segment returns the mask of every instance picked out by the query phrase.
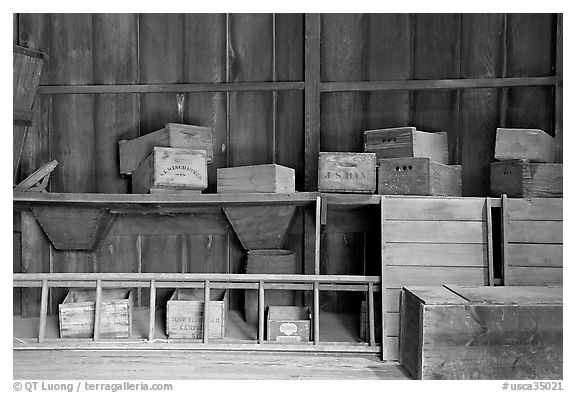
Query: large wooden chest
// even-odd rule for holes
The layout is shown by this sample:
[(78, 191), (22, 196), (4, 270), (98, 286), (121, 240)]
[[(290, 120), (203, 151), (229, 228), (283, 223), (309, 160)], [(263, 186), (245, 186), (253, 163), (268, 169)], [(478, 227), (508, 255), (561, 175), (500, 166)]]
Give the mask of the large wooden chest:
[(536, 162), (551, 163), (555, 161), (556, 142), (554, 138), (541, 130), (533, 129), (498, 128), (496, 133), (495, 154), (495, 159), (502, 161), (504, 160), (525, 159)]
[(401, 127), (396, 128), (369, 130), (365, 131), (365, 151), (375, 153), (378, 159), (385, 158), (420, 157), (427, 157), (432, 159), (432, 161), (445, 164), (449, 164), (447, 132), (429, 132), (417, 131), (415, 127)]
[[(204, 295), (203, 290), (193, 289), (177, 289), (167, 303), (166, 316), (166, 332), (169, 338), (185, 338), (198, 339), (203, 337), (204, 305)], [(211, 290), (210, 295), (209, 309), (208, 338), (223, 338), (225, 334), (226, 318), (228, 307), (228, 298), (226, 290)]]
[(434, 286), (430, 287), (405, 287), (401, 293), (400, 362), (410, 375), (419, 379), (562, 379), (563, 352), (562, 303), (562, 287), (456, 287)]
[(155, 193), (161, 190), (166, 191), (179, 191), (184, 190), (202, 192), (207, 186), (207, 169), (206, 152), (203, 150), (197, 150), (174, 148), (155, 147), (153, 151), (132, 175), (132, 193), (144, 194), (149, 192)]
[(217, 168), (217, 193), (295, 193), (295, 170), (287, 167), (275, 164), (258, 165), (224, 168)]
[(533, 197), (546, 197), (561, 198), (563, 195), (563, 164), (541, 163), (531, 162), (527, 160), (510, 160), (508, 161), (495, 162), (491, 164), (491, 172), (490, 176), (491, 188), (491, 192), (493, 196), (500, 196), (505, 193), (510, 197), (524, 198)]
[(372, 153), (323, 152), (319, 152), (318, 175), (318, 191), (323, 192), (360, 193), (374, 193), (376, 189), (376, 155)]
[(172, 123), (168, 123), (165, 127), (161, 129), (131, 140), (119, 140), (120, 174), (132, 174), (138, 167), (148, 156), (153, 151), (154, 147), (167, 147), (182, 148), (198, 150), (205, 150), (207, 162), (210, 163), (213, 157), (213, 132), (212, 128), (192, 125)]
[(382, 159), (378, 161), (379, 165), (378, 170), (378, 194), (387, 195), (410, 195), (433, 196), (462, 196), (462, 171), (460, 165), (447, 165), (435, 162), (428, 158), (394, 158), (392, 159)]
[[(60, 336), (63, 338), (93, 338), (94, 331), (96, 291), (92, 290), (70, 290), (63, 302), (59, 306), (59, 318)], [(129, 289), (102, 289), (102, 302), (100, 318), (100, 337), (105, 338), (126, 338), (130, 337), (132, 330), (133, 300), (132, 291)]]

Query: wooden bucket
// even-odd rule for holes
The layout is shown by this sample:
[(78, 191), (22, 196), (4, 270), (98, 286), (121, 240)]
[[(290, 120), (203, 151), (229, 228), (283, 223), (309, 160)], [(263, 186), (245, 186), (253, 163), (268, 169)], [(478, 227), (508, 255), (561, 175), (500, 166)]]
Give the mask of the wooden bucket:
[[(246, 269), (246, 273), (251, 274), (297, 274), (296, 258), (294, 252), (289, 250), (275, 249), (248, 250)], [(288, 290), (265, 290), (265, 310), (270, 306), (291, 306), (295, 305), (295, 298), (296, 292)], [(245, 318), (247, 322), (254, 325), (258, 323), (258, 290), (245, 290)]]

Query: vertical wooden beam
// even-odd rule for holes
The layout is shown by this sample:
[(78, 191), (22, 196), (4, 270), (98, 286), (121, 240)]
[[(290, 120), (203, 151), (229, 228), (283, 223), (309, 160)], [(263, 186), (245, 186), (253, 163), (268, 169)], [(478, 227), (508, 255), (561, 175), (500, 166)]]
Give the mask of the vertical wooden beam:
[(95, 341), (99, 340), (100, 336), (101, 319), (102, 297), (102, 280), (98, 278), (96, 288), (95, 313), (94, 324), (94, 333), (93, 340)]
[(209, 336), (209, 331), (210, 309), (210, 281), (205, 279), (204, 292), (204, 307), (203, 330), (203, 342), (208, 344)]
[(374, 296), (373, 283), (369, 281), (368, 288), (368, 310), (369, 332), (369, 345), (374, 347), (375, 343), (375, 325), (374, 302)]
[(507, 200), (507, 196), (505, 193), (501, 198), (501, 234), (502, 266), (503, 270), (502, 285), (506, 285), (508, 277), (508, 217)]
[(319, 301), (320, 303), (319, 290), (319, 285), (318, 281), (314, 281), (313, 286), (313, 294), (314, 300), (313, 304), (314, 308), (313, 313), (313, 324), (314, 332), (313, 339), (315, 345), (318, 345), (320, 341), (320, 306)]
[(261, 344), (264, 342), (264, 325), (265, 309), (264, 286), (264, 281), (259, 281), (258, 294), (258, 343)]
[[(508, 16), (505, 12), (502, 16), (502, 26), (501, 28), (502, 32), (500, 46), (500, 77), (508, 77)], [(508, 88), (501, 88), (499, 96), (499, 118), (498, 125), (502, 128), (506, 127), (507, 121), (508, 99)]]
[(316, 202), (316, 206), (315, 229), (315, 245), (314, 268), (314, 275), (320, 275), (320, 243), (321, 221), (322, 197), (317, 197)]
[(320, 150), (320, 40), (321, 18), (320, 14), (306, 14), (305, 19), (305, 130), (305, 141), (304, 150), (305, 172), (305, 191), (313, 191), (317, 190), (318, 178), (318, 154)]
[(556, 150), (556, 163), (563, 163), (563, 14), (557, 14), (556, 24), (557, 22), (556, 31), (557, 29), (556, 41), (556, 74), (555, 97), (555, 128)]
[(39, 330), (38, 341), (39, 343), (43, 342), (45, 336), (48, 305), (48, 284), (47, 280), (43, 280), (42, 285), (41, 300), (40, 313)]
[(386, 326), (387, 322), (386, 311), (387, 313), (386, 300), (386, 274), (385, 269), (386, 265), (385, 252), (385, 245), (386, 241), (385, 236), (385, 198), (383, 195), (380, 202), (381, 214), (380, 220), (381, 242), (381, 303), (382, 325), (381, 332), (382, 330), (381, 344), (382, 342), (382, 360), (387, 360), (387, 352), (386, 339), (387, 331)]
[(149, 324), (149, 333), (148, 340), (151, 341), (154, 339), (155, 331), (155, 320), (156, 298), (156, 280), (152, 279), (150, 283), (150, 291)]
[(490, 198), (485, 198), (486, 220), (486, 228), (487, 240), (488, 274), (488, 286), (494, 286), (494, 270), (493, 247), (493, 232), (492, 207)]

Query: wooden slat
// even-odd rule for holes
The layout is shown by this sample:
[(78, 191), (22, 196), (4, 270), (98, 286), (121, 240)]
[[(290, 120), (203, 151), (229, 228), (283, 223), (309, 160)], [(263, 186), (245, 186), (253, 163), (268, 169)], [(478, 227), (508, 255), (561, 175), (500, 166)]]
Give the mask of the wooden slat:
[(307, 191), (317, 190), (318, 180), (318, 154), (320, 150), (320, 90), (321, 70), (320, 66), (321, 48), (320, 44), (321, 24), (321, 18), (320, 14), (306, 14), (305, 19), (305, 83), (306, 87), (305, 94), (305, 129), (304, 152), (304, 161), (305, 189)]
[(556, 163), (563, 163), (563, 14), (556, 14), (556, 52), (555, 67), (557, 82), (556, 80), (555, 93), (555, 112), (554, 121), (555, 119), (554, 135), (556, 142)]
[(40, 320), (39, 324), (38, 343), (42, 343), (44, 340), (46, 329), (46, 324), (48, 309), (48, 285), (47, 280), (44, 280), (42, 284), (41, 300), (40, 311)]
[(149, 329), (148, 340), (154, 340), (155, 331), (155, 327), (156, 321), (155, 322), (156, 310), (156, 284), (155, 280), (151, 280), (150, 285), (150, 293), (149, 316)]
[(563, 284), (563, 271), (562, 267), (528, 267), (508, 266), (508, 275), (505, 281), (505, 285), (528, 286), (540, 286), (550, 284)]
[(488, 248), (486, 244), (452, 244), (430, 243), (426, 244), (422, 243), (386, 243), (385, 261), (387, 266), (393, 265), (402, 266), (410, 265), (421, 266), (467, 266), (488, 267)]
[(388, 198), (382, 196), (380, 203), (380, 247), (381, 251), (380, 260), (380, 266), (381, 292), (381, 296), (380, 300), (381, 306), (381, 344), (382, 348), (381, 357), (382, 360), (388, 360), (386, 339), (390, 322), (387, 319), (388, 312), (390, 308), (387, 303), (388, 291), (387, 287), (388, 283), (388, 279), (386, 269), (388, 252), (387, 237), (385, 236), (385, 232), (383, 228), (387, 225), (386, 218)]
[(368, 328), (369, 334), (369, 345), (375, 345), (375, 323), (374, 304), (374, 300), (373, 283), (369, 283), (368, 292), (368, 314), (369, 330)]
[(386, 212), (386, 220), (400, 220), (405, 221), (414, 220), (418, 221), (431, 220), (436, 221), (440, 220), (451, 221), (481, 221), (485, 220), (484, 213), (485, 198), (436, 198), (432, 197), (422, 198), (401, 197), (403, 198), (387, 198), (387, 204), (389, 207)]
[(102, 281), (97, 279), (96, 290), (96, 296), (94, 309), (95, 309), (94, 323), (93, 336), (94, 341), (98, 341), (100, 338), (101, 325), (102, 313)]
[(468, 243), (481, 244), (486, 242), (486, 228), (484, 222), (477, 222), (463, 221), (459, 222), (451, 221), (388, 221), (386, 226), (383, 229), (386, 237), (386, 241), (392, 243)]
[(509, 244), (508, 249), (508, 266), (521, 266), (544, 267), (563, 267), (563, 245), (559, 244)]
[(387, 276), (387, 282), (386, 284), (388, 288), (398, 288), (409, 285), (438, 285), (454, 283), (461, 285), (484, 285), (488, 282), (487, 277), (488, 269), (483, 267), (452, 267), (448, 269), (444, 267), (436, 266), (387, 266), (385, 273)]
[(485, 208), (486, 220), (486, 232), (487, 238), (486, 240), (488, 256), (487, 254), (488, 273), (489, 277), (488, 281), (488, 285), (494, 286), (495, 282), (494, 259), (493, 230), (492, 207), (490, 198), (486, 198)]
[(265, 339), (264, 334), (264, 329), (265, 303), (264, 282), (260, 280), (258, 287), (258, 343), (263, 343)]
[(531, 199), (508, 199), (507, 210), (507, 214), (510, 220), (551, 221), (563, 221), (563, 198), (533, 198)]
[(316, 275), (320, 274), (321, 254), (321, 226), (322, 204), (322, 198), (318, 197), (316, 200), (315, 228), (314, 255), (314, 274)]
[(508, 226), (508, 243), (548, 243), (563, 244), (563, 223), (558, 221), (509, 221)]
[(204, 292), (203, 325), (203, 343), (209, 343), (210, 321), (210, 281), (206, 280), (204, 283)]
[(314, 331), (313, 334), (313, 340), (315, 345), (319, 345), (320, 339), (320, 302), (319, 289), (319, 285), (318, 281), (314, 281), (313, 286), (314, 284), (313, 295), (313, 318), (312, 322)]

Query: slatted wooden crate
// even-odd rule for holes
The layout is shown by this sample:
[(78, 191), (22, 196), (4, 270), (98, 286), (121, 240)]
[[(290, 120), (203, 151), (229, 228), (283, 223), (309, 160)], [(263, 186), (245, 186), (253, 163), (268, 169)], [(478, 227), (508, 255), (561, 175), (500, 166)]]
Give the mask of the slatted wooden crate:
[(195, 191), (199, 193), (207, 187), (207, 169), (206, 152), (203, 150), (197, 150), (173, 148), (154, 147), (153, 152), (142, 163), (132, 175), (132, 192), (140, 194), (150, 193), (172, 193), (182, 191), (187, 192), (191, 192)]
[(508, 161), (495, 162), (491, 164), (491, 192), (493, 196), (498, 196), (506, 194), (510, 197), (524, 198), (533, 197), (549, 197), (558, 198), (563, 196), (563, 164), (536, 163), (525, 160), (510, 160)]
[(13, 48), (13, 180), (16, 181), (17, 172), (28, 128), (32, 123), (33, 115), (32, 110), (36, 95), (42, 68), (45, 58), (45, 54), (22, 47), (14, 45)]
[(217, 193), (295, 193), (295, 170), (287, 167), (275, 164), (257, 165), (226, 168), (217, 168)]
[(386, 129), (368, 130), (364, 132), (365, 142), (365, 151), (375, 153), (378, 159), (385, 158), (424, 157), (429, 157), (432, 161), (444, 164), (449, 164), (447, 132), (429, 132), (417, 131), (415, 127), (399, 127)]
[(503, 205), (503, 251), (504, 285), (532, 285), (563, 284), (563, 198), (547, 198), (517, 199), (505, 198)]
[(446, 165), (434, 162), (429, 158), (393, 158), (377, 160), (379, 164), (378, 171), (378, 194), (387, 195), (411, 195), (434, 196), (462, 196), (462, 169), (460, 165)]
[(192, 125), (172, 123), (168, 123), (164, 128), (137, 138), (130, 140), (119, 140), (120, 173), (125, 174), (130, 174), (135, 171), (138, 167), (149, 155), (153, 151), (154, 147), (164, 147), (183, 148), (197, 150), (205, 150), (207, 163), (211, 163), (213, 156), (213, 132), (212, 128)]
[(310, 340), (311, 313), (309, 307), (283, 306), (271, 306), (268, 308), (267, 329), (267, 340), (290, 343), (299, 342), (306, 342)]
[[(63, 302), (59, 306), (59, 318), (60, 336), (63, 338), (88, 338), (93, 337), (94, 333), (95, 308), (96, 294), (95, 290), (70, 290)], [(105, 338), (129, 338), (132, 332), (133, 302), (132, 290), (128, 289), (102, 289), (102, 302), (100, 318), (100, 337)]]
[(419, 197), (399, 196), (384, 196), (382, 203), (382, 275), (385, 289), (383, 310), (385, 317), (385, 355), (387, 360), (398, 360), (399, 309), (401, 288), (405, 286), (456, 284), (461, 285), (487, 285), (493, 282), (493, 264), (491, 227), (492, 215), (486, 198)]
[(562, 307), (562, 288), (532, 287), (510, 287), (448, 288), (435, 286), (413, 287), (403, 288), (401, 310), (401, 342), (400, 363), (411, 376), (418, 379), (558, 379), (562, 379), (563, 354)]
[(374, 193), (376, 189), (376, 155), (373, 153), (353, 153), (331, 152), (319, 152), (318, 175), (318, 190), (322, 192), (363, 193)]
[[(203, 290), (193, 289), (177, 289), (167, 303), (166, 314), (166, 332), (169, 338), (185, 338), (198, 339), (203, 337), (204, 307), (204, 294)], [(225, 334), (228, 305), (228, 297), (227, 290), (210, 290), (208, 333), (208, 338), (223, 338)]]
[(495, 159), (499, 161), (521, 159), (526, 159), (534, 162), (551, 163), (555, 162), (556, 144), (555, 139), (541, 130), (534, 129), (497, 128), (495, 148)]

